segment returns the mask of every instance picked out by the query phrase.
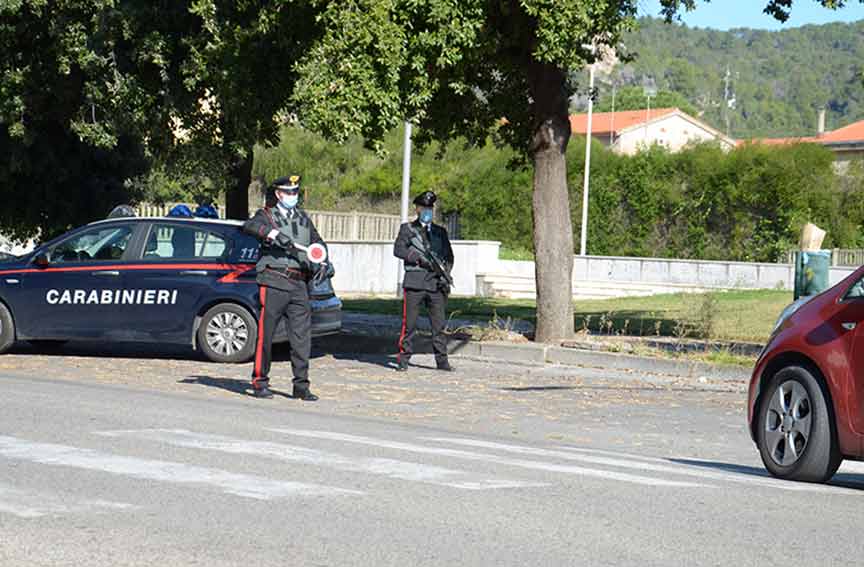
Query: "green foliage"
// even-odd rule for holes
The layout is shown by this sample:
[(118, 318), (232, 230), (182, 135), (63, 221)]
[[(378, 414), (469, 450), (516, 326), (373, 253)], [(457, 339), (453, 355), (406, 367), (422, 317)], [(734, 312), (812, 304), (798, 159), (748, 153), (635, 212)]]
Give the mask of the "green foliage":
[[(611, 95), (604, 97), (595, 107), (596, 112), (607, 112), (612, 111), (613, 101), (615, 111), (638, 110), (647, 108), (647, 100), (641, 87), (629, 86), (619, 89), (615, 94), (614, 101)], [(697, 112), (695, 108), (679, 91), (659, 90), (651, 100), (651, 108), (671, 108), (676, 107), (694, 117)]]
[[(592, 164), (589, 222), (589, 253), (603, 255), (650, 256), (750, 261), (775, 261), (796, 244), (801, 227), (809, 220), (827, 229), (829, 237), (824, 246), (857, 246), (861, 240), (858, 235), (864, 219), (844, 204), (864, 199), (860, 180), (847, 179), (845, 191), (838, 191), (840, 179), (834, 171), (832, 154), (820, 146), (805, 144), (777, 147), (758, 145), (745, 145), (726, 153), (716, 145), (703, 144), (672, 155), (658, 147), (634, 156), (604, 155), (605, 149), (596, 148), (600, 158)], [(570, 171), (582, 170), (581, 154), (576, 154), (570, 161)]]
[[(813, 222), (828, 230), (826, 247), (856, 247), (864, 244), (864, 162), (853, 162), (844, 176), (835, 174), (832, 154), (820, 146), (805, 144), (782, 146), (745, 145), (727, 153), (714, 144), (697, 145), (673, 155), (657, 145), (635, 156), (618, 156), (596, 142), (592, 152), (588, 247), (590, 254), (754, 261), (775, 261), (795, 246), (803, 223)], [(413, 155), (412, 193), (431, 188), (439, 194), (442, 212), (459, 212), (463, 238), (502, 240), (509, 259), (529, 259), (532, 248), (531, 171), (508, 167), (516, 154), (488, 142), (480, 148), (468, 148), (457, 141), (445, 147), (434, 145)], [(401, 129), (384, 137), (385, 158), (363, 147), (359, 137), (338, 146), (298, 127), (285, 128), (279, 147), (257, 151), (255, 172), (269, 179), (297, 170), (305, 176), (310, 209), (374, 210), (398, 215), (401, 180)], [(568, 148), (567, 157), (575, 235), (580, 231), (584, 138), (575, 138)]]
[[(779, 31), (754, 30), (746, 28), (722, 31), (689, 27), (681, 24), (667, 24), (658, 19), (644, 18), (639, 20), (637, 30), (627, 34), (623, 42), (635, 60), (617, 66), (609, 77), (599, 76), (599, 103), (602, 108), (611, 107), (612, 83), (617, 83), (616, 108), (626, 108), (618, 102), (619, 94), (630, 86), (639, 90), (646, 79), (652, 78), (661, 92), (665, 90), (680, 94), (694, 107), (695, 115), (725, 131), (727, 115), (732, 136), (736, 138), (806, 136), (815, 134), (819, 107), (827, 107), (827, 129), (835, 129), (864, 118), (864, 93), (862, 89), (864, 45), (860, 38), (864, 30), (864, 22), (811, 25)], [(736, 104), (730, 110), (723, 99), (727, 66), (730, 72), (730, 95), (734, 94)], [(652, 106), (666, 106), (652, 99)]]

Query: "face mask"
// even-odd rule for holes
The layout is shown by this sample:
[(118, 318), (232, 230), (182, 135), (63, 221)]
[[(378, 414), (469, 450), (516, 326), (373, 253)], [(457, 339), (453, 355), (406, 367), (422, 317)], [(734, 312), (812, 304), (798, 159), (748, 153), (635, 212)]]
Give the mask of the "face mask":
[(296, 207), (299, 199), (299, 195), (285, 195), (283, 194), (280, 198), (280, 203), (284, 206), (290, 209)]
[(425, 224), (431, 223), (433, 219), (433, 211), (430, 209), (422, 209), (419, 217), (421, 222)]

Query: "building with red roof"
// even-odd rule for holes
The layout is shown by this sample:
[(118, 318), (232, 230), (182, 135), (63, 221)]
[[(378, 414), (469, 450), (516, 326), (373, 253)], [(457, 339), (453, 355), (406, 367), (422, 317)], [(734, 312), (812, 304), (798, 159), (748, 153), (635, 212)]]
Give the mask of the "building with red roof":
[[(717, 141), (725, 148), (733, 148), (736, 142), (700, 120), (685, 113), (676, 107), (651, 109), (611, 112), (593, 113), (591, 133), (592, 138), (619, 153), (630, 155), (655, 144), (664, 146), (671, 151), (678, 151), (690, 143), (699, 142)], [(577, 114), (570, 117), (572, 134), (587, 135), (587, 114)]]
[(832, 131), (824, 132), (825, 115), (823, 110), (819, 116), (817, 135), (806, 137), (770, 138), (756, 138), (749, 140), (739, 140), (737, 144), (754, 143), (770, 145), (778, 145), (800, 143), (814, 143), (822, 145), (834, 153), (837, 169), (843, 171), (848, 165), (850, 161), (864, 158), (864, 121), (860, 121)]

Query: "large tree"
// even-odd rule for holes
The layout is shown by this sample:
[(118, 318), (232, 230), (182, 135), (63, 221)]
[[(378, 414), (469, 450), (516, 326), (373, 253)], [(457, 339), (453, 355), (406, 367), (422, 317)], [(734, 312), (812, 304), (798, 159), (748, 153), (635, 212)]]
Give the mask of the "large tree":
[[(572, 291), (573, 235), (566, 179), (565, 153), (571, 133), (567, 102), (577, 89), (568, 72), (593, 61), (593, 47), (615, 50), (623, 33), (634, 26), (638, 0), (313, 0), (324, 9), (325, 35), (299, 67), (302, 77), (296, 92), (304, 124), (340, 141), (358, 133), (374, 144), (404, 119), (418, 123), (420, 142), (467, 137), (470, 142), (482, 143), (492, 131), (500, 141), (518, 150), (533, 167), (533, 210), (537, 292), (537, 340), (546, 341), (568, 336), (573, 332)], [(660, 0), (666, 17), (672, 19), (682, 10), (695, 8), (696, 0)], [(765, 10), (783, 20), (792, 0), (771, 0)], [(820, 0), (827, 7), (840, 7), (841, 0)]]
[(294, 65), (318, 34), (317, 9), (312, 3), (289, 0), (166, 0), (19, 0), (0, 3), (0, 148), (8, 159), (0, 165), (0, 197), (21, 206), (5, 206), (0, 213), (0, 226), (22, 238), (38, 231), (45, 236), (100, 216), (121, 200), (138, 197), (125, 181), (145, 171), (149, 160), (217, 179), (226, 189), (228, 216), (245, 219), (248, 214), (248, 193), (254, 144), (276, 142), (281, 122), (289, 111), (295, 78)]

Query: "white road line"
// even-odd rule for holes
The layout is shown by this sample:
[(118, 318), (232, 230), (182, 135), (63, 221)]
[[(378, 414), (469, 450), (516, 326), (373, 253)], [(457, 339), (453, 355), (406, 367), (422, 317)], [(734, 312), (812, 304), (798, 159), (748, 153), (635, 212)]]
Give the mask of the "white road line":
[[(645, 457), (637, 457), (641, 460), (637, 461), (609, 457), (575, 454), (569, 451), (554, 450), (491, 442), (465, 438), (433, 437), (423, 437), (424, 440), (441, 443), (445, 443), (496, 450), (519, 454), (548, 457), (599, 465), (648, 471), (701, 478), (713, 480), (747, 484), (792, 491), (813, 492), (836, 492), (844, 489), (823, 485), (797, 483), (766, 477), (760, 477), (732, 472), (720, 472), (703, 470), (684, 463), (674, 463), (667, 460)], [(598, 451), (598, 453), (615, 455), (607, 451)], [(635, 457), (624, 454), (618, 454), (630, 458)]]
[(114, 455), (93, 450), (61, 445), (35, 442), (0, 435), (0, 456), (12, 459), (56, 466), (63, 466), (95, 471), (141, 479), (177, 484), (188, 484), (214, 487), (226, 493), (244, 497), (265, 500), (295, 496), (313, 496), (355, 494), (363, 494), (361, 492), (314, 484), (286, 481), (279, 481), (257, 476), (233, 473), (222, 470), (188, 465), (181, 463)]
[(99, 512), (111, 510), (129, 510), (138, 508), (131, 504), (107, 501), (98, 499), (92, 500), (86, 500), (71, 498), (64, 498), (52, 493), (43, 491), (38, 492), (16, 488), (10, 485), (0, 483), (0, 514), (10, 514), (19, 518), (30, 519), (48, 516), (56, 516), (84, 512)]
[(403, 451), (435, 455), (529, 469), (591, 477), (643, 485), (667, 487), (701, 487), (706, 485), (691, 482), (668, 480), (611, 471), (560, 464), (503, 457), (496, 455), (414, 444), (333, 432), (278, 428), (272, 428), (274, 432), (295, 436), (353, 443)]
[(175, 446), (206, 450), (211, 450), (235, 454), (253, 455), (276, 459), (287, 462), (300, 463), (344, 471), (368, 473), (403, 480), (426, 483), (461, 489), (476, 490), (548, 486), (542, 483), (502, 479), (472, 479), (470, 474), (464, 471), (435, 466), (384, 458), (346, 457), (341, 454), (277, 443), (245, 440), (218, 435), (202, 434), (180, 429), (149, 429), (95, 432), (97, 435), (141, 439), (165, 443)]

